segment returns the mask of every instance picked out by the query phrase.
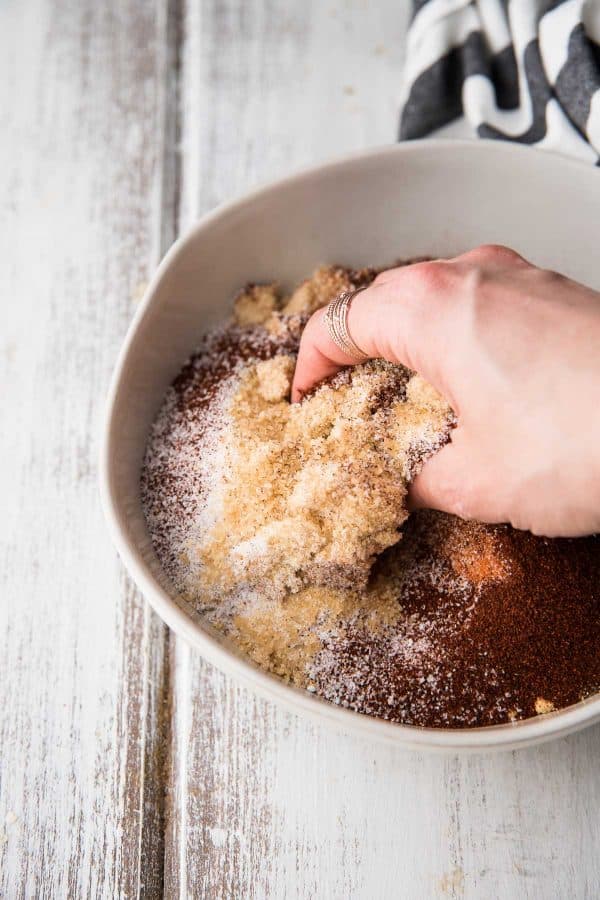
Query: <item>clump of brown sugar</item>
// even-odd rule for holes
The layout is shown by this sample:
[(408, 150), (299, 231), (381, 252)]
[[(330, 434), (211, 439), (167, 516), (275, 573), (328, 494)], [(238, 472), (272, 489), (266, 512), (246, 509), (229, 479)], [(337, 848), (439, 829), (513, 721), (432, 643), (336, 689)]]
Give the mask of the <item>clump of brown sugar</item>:
[(245, 286), (238, 294), (234, 302), (234, 314), (237, 324), (243, 326), (264, 325), (268, 331), (275, 333), (280, 329), (281, 317), (307, 316), (327, 304), (342, 291), (354, 290), (369, 284), (376, 275), (376, 270), (371, 268), (353, 269), (345, 267), (324, 265), (317, 268), (310, 278), (305, 279), (287, 297), (283, 294), (280, 285), (276, 282), (259, 284), (251, 283)]
[(267, 284), (249, 284), (238, 294), (234, 302), (234, 314), (238, 325), (249, 326), (263, 324), (281, 307), (281, 296), (279, 287), (277, 283)]
[(301, 313), (306, 313), (310, 314), (329, 303), (335, 296), (344, 291), (352, 290), (369, 284), (376, 275), (376, 270), (369, 268), (354, 270), (338, 266), (320, 266), (311, 277), (302, 282), (293, 292), (282, 307), (283, 313), (287, 315)]
[(376, 359), (343, 372), (296, 405), (288, 401), (295, 359), (281, 355), (246, 368), (227, 408), (227, 424), (222, 435), (222, 480), (216, 483), (212, 499), (220, 509), (213, 528), (188, 553), (200, 557), (200, 577), (207, 588), (228, 591), (244, 586), (260, 588), (261, 592), (277, 599), (311, 585), (359, 589), (365, 586), (375, 557), (400, 539), (400, 527), (407, 517), (406, 498), (408, 482), (424, 460), (447, 440), (452, 420), (451, 409), (427, 382), (400, 366)]

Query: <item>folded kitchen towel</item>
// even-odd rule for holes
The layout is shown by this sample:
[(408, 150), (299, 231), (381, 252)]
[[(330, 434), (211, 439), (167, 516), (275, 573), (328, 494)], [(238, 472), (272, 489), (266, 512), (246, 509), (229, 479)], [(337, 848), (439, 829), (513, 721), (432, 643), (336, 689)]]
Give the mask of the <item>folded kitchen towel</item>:
[(414, 0), (414, 13), (408, 34), (400, 131), (400, 140), (429, 136), (474, 136), (518, 141), (598, 163), (600, 158), (600, 0)]

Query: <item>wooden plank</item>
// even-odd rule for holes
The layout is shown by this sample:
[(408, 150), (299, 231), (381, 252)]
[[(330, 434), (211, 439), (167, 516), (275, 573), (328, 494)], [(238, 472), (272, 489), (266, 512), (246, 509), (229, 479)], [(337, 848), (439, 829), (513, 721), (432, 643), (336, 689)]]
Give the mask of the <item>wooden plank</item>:
[(240, 689), (219, 673), (199, 663), (192, 652), (179, 645), (176, 678), (179, 713), (175, 723), (178, 750), (177, 803), (170, 816), (177, 819), (177, 843), (167, 842), (166, 896), (309, 898), (444, 898), (580, 898), (596, 896), (599, 876), (597, 859), (599, 783), (597, 772), (598, 728), (540, 749), (513, 754), (458, 759), (406, 753), (337, 734), (288, 714)]
[[(172, 637), (170, 654), (174, 692), (173, 734), (170, 755), (165, 874), (165, 890), (168, 897), (379, 898), (579, 898), (597, 896), (600, 884), (598, 855), (600, 782), (597, 765), (598, 728), (548, 746), (516, 754), (462, 759), (407, 754), (329, 732), (256, 698), (205, 663), (181, 641)], [(406, 7), (389, 0), (372, 5), (365, 2), (273, 4), (264, 0), (188, 0), (182, 86), (184, 104), (181, 215), (182, 228), (214, 204), (311, 161), (394, 139)]]
[(0, 228), (3, 262), (0, 270), (3, 323), (0, 332), (1, 429), (4, 451), (0, 469), (2, 578), (0, 677), (1, 690), (0, 895), (4, 897), (153, 897), (163, 893), (163, 775), (168, 719), (164, 714), (168, 680), (164, 629), (126, 579), (107, 536), (99, 505), (97, 483), (98, 441), (105, 394), (116, 354), (144, 283), (173, 234), (175, 168), (173, 150), (174, 9), (166, 2), (36, 0), (0, 5), (0, 119)]
[(263, 182), (288, 174), (291, 170), (340, 153), (393, 141), (396, 137), (404, 36), (409, 6), (388, 1), (374, 4), (361, 0), (340, 3), (312, 1), (279, 4), (266, 0), (190, 0), (186, 5), (186, 39), (183, 60), (183, 139), (181, 225), (186, 227), (198, 214)]

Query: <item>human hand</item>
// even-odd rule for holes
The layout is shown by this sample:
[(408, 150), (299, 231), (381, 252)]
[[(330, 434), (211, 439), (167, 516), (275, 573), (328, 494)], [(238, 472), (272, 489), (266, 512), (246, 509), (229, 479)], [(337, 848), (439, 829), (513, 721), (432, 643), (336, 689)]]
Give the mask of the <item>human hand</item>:
[[(573, 536), (600, 531), (600, 294), (555, 273), (535, 267), (507, 247), (483, 246), (450, 260), (424, 262), (385, 271), (351, 301), (347, 322), (352, 338), (366, 354), (409, 366), (433, 384), (452, 406), (459, 418), (450, 443), (433, 456), (412, 483), (410, 497), (413, 507), (429, 507), (486, 522), (509, 522), (515, 527), (550, 536)], [(353, 362), (330, 338), (320, 309), (310, 318), (302, 337), (292, 391), (294, 402), (321, 380)]]

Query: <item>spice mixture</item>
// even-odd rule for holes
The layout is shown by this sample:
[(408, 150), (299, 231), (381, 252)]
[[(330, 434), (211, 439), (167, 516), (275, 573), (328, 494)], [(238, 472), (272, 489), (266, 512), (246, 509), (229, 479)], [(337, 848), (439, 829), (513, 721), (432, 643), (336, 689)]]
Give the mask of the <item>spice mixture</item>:
[(502, 526), (487, 526), (428, 511), (406, 516), (406, 487), (425, 459), (448, 439), (453, 420), (451, 409), (428, 384), (404, 368), (376, 360), (345, 371), (295, 406), (288, 399), (298, 341), (308, 315), (344, 290), (368, 284), (376, 272), (324, 266), (286, 298), (275, 285), (250, 285), (237, 296), (233, 320), (208, 336), (170, 388), (150, 434), (142, 476), (142, 498), (154, 547), (176, 590), (262, 667), (337, 704), (393, 721), (417, 725), (460, 727), (494, 724), (548, 712), (578, 700), (600, 687), (600, 541), (596, 538), (548, 540)]

